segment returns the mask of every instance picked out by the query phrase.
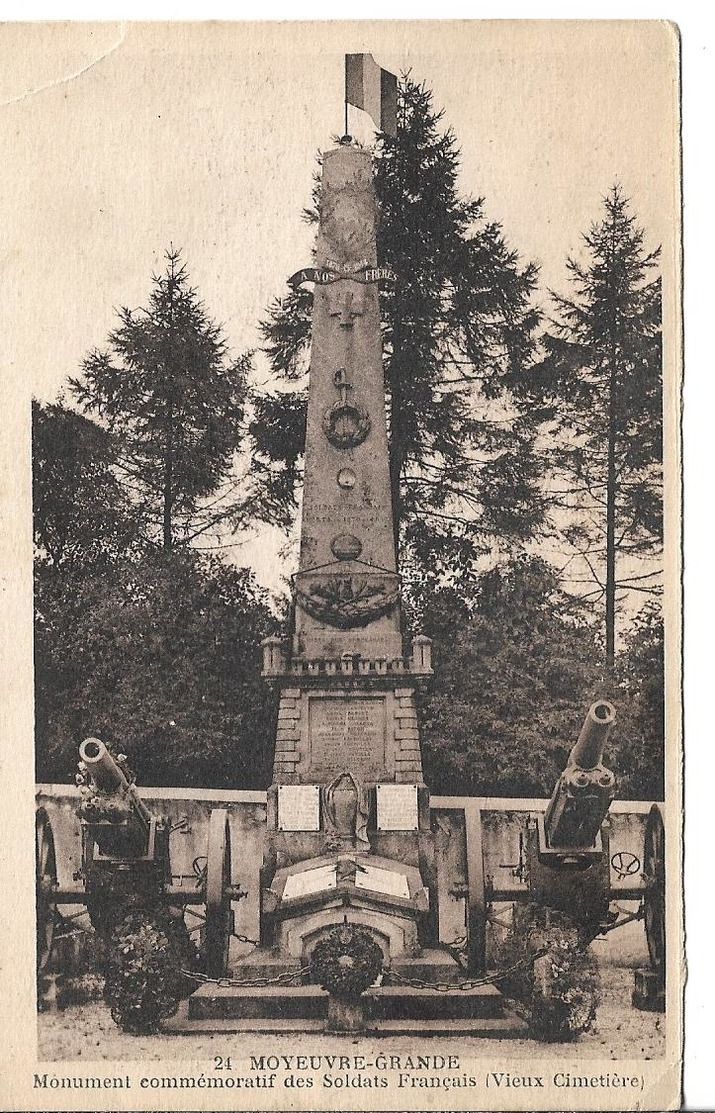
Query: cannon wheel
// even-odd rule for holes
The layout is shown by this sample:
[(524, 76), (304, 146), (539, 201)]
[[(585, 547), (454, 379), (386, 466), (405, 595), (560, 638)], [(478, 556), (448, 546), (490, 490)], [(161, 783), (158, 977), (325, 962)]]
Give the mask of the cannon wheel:
[(226, 974), (230, 939), (233, 926), (233, 918), (230, 895), (227, 890), (231, 883), (231, 859), (230, 832), (227, 809), (214, 809), (211, 813), (209, 823), (206, 876), (206, 907), (201, 949), (205, 973), (210, 977), (220, 978)]
[(644, 845), (643, 874), (645, 890), (644, 897), (644, 922), (648, 949), (652, 966), (658, 972), (664, 972), (666, 940), (665, 907), (665, 828), (661, 809), (658, 804), (653, 804), (648, 815), (645, 828)]
[(56, 856), (54, 838), (50, 821), (45, 809), (39, 808), (35, 816), (36, 850), (36, 925), (37, 967), (38, 973), (43, 971), (49, 960), (52, 949), (57, 918), (56, 904), (53, 899), (53, 893), (57, 886)]

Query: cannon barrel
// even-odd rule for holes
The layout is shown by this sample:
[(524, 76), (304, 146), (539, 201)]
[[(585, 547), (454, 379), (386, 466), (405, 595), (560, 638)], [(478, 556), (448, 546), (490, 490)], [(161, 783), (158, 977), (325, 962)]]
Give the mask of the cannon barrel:
[[(84, 740), (79, 747), (81, 779), (85, 783), (82, 792), (85, 799), (80, 808), (80, 815), (83, 820), (95, 826), (99, 823), (103, 826), (123, 826), (126, 834), (132, 831), (135, 844), (144, 845), (153, 815), (141, 799), (128, 775), (103, 742), (99, 738), (91, 737)], [(105, 831), (100, 840), (107, 845), (116, 841), (115, 837)]]
[(594, 769), (601, 764), (607, 739), (611, 729), (616, 719), (616, 711), (612, 704), (606, 701), (597, 701), (592, 704), (585, 718), (579, 737), (570, 754), (568, 764), (586, 770)]
[(586, 849), (595, 845), (599, 830), (606, 816), (616, 788), (616, 779), (612, 771), (601, 764), (607, 738), (616, 718), (615, 708), (608, 701), (596, 701), (589, 709), (578, 739), (571, 752), (565, 769), (558, 779), (544, 816), (544, 826), (548, 846), (552, 849)]

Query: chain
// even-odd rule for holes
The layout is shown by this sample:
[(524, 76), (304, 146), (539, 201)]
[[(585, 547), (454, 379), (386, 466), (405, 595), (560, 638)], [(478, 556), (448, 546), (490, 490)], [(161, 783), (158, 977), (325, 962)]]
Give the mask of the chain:
[(264, 987), (288, 983), (310, 972), (311, 966), (306, 966), (295, 970), (287, 971), (270, 978), (234, 979), (226, 977), (220, 978), (212, 978), (204, 974), (183, 969), (181, 973), (190, 978), (203, 983), (211, 983), (220, 988), (241, 987)]
[(548, 953), (548, 948), (542, 948), (526, 958), (520, 960), (504, 970), (476, 979), (458, 982), (428, 982), (423, 980), (408, 978), (392, 970), (388, 972), (389, 980), (416, 988), (431, 989), (438, 992), (455, 990), (466, 991), (503, 980), (518, 970), (532, 965), (538, 959)]
[[(504, 970), (488, 976), (461, 982), (430, 982), (405, 977), (392, 970), (386, 972), (391, 981), (417, 988), (431, 989), (436, 992), (454, 990), (467, 991), (485, 985), (493, 984), (509, 976), (516, 971), (533, 964), (536, 960), (548, 953), (548, 948), (542, 948), (532, 955), (517, 962)], [(202, 983), (211, 983), (220, 988), (241, 987), (263, 987), (288, 983), (311, 972), (313, 966), (309, 964), (298, 969), (281, 973), (272, 978), (234, 979), (226, 977), (214, 978), (204, 974), (182, 969), (182, 974)]]
[(252, 945), (254, 948), (259, 946), (259, 940), (252, 939), (243, 934), (232, 932), (231, 935), (239, 942)]

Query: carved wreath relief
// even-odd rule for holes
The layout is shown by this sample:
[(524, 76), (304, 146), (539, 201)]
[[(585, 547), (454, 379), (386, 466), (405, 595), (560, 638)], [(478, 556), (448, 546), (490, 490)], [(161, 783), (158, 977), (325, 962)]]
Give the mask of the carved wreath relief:
[(319, 621), (343, 629), (365, 626), (390, 611), (398, 601), (398, 576), (387, 573), (371, 573), (367, 571), (343, 576), (334, 574), (316, 575), (309, 573), (301, 575), (296, 582), (297, 601), (306, 612)]
[(348, 392), (354, 390), (345, 368), (339, 368), (332, 378), (339, 392), (339, 400), (326, 410), (323, 416), (323, 430), (328, 440), (336, 447), (343, 449), (355, 447), (364, 441), (370, 432), (371, 422), (368, 413), (358, 405), (348, 401)]

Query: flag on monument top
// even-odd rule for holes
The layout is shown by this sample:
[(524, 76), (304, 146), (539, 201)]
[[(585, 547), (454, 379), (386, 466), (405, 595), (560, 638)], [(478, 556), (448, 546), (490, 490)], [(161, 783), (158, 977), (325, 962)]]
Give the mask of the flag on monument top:
[(345, 95), (346, 105), (350, 104), (368, 113), (380, 131), (393, 136), (397, 134), (397, 77), (393, 74), (377, 65), (371, 54), (346, 54), (345, 59)]

